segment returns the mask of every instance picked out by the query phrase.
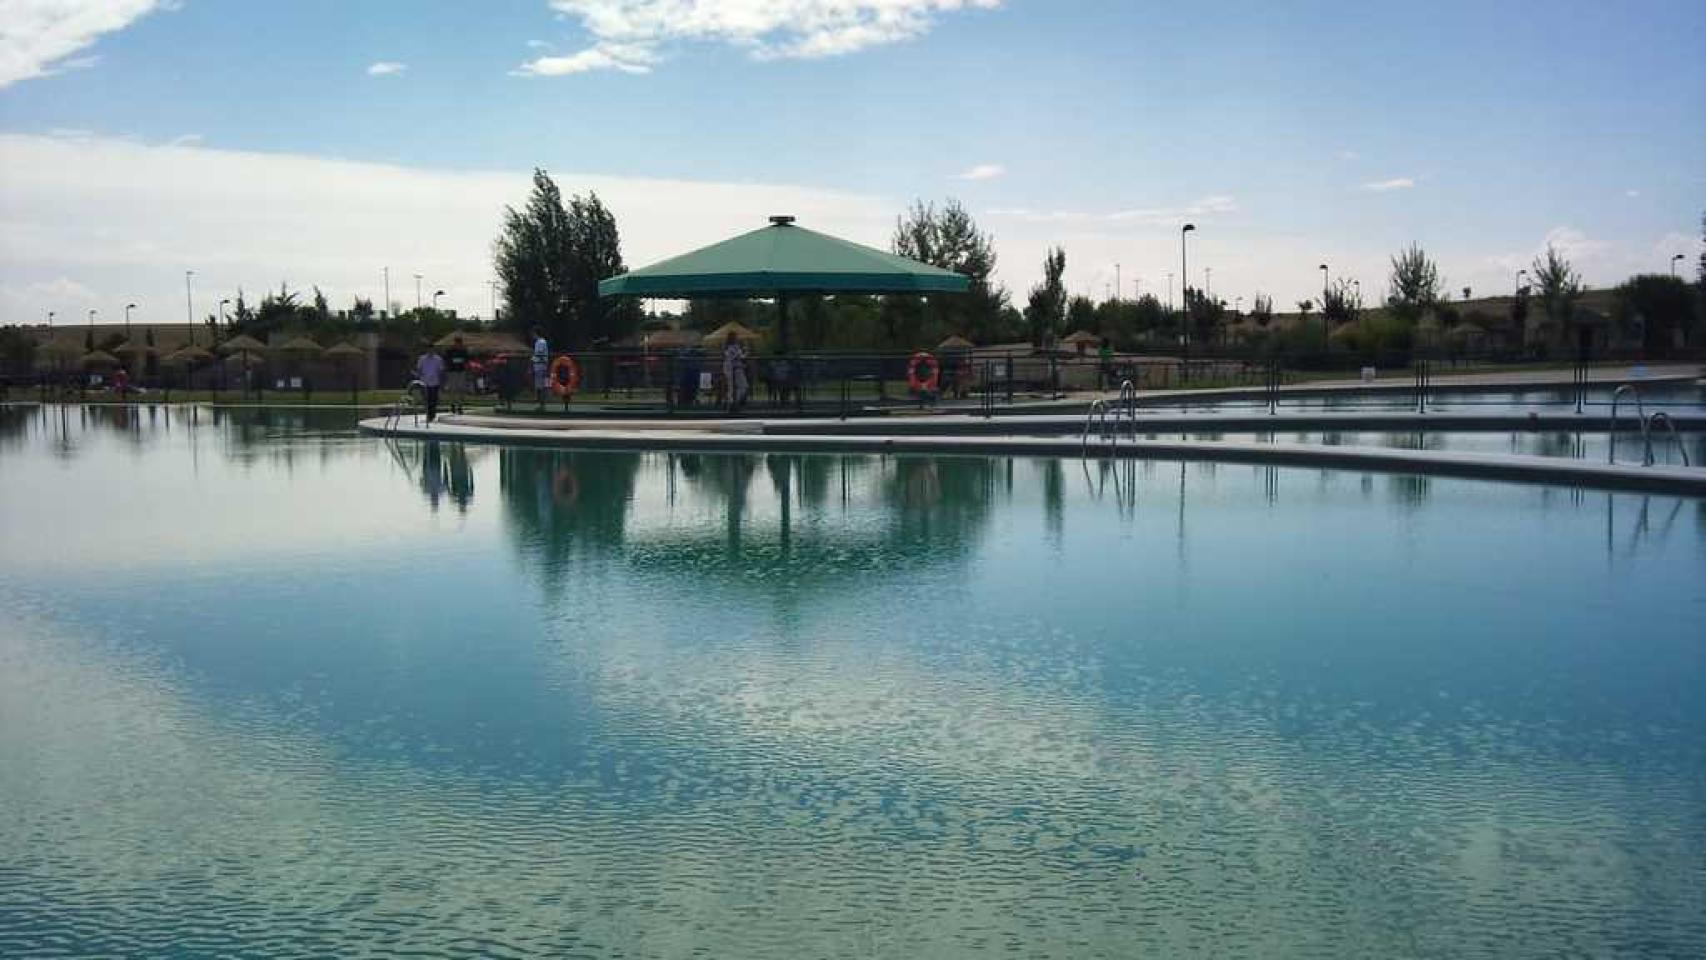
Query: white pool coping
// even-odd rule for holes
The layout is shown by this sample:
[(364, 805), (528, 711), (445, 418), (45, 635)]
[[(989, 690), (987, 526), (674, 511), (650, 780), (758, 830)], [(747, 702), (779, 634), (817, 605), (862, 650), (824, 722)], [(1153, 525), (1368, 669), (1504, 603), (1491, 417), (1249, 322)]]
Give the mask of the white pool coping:
[(765, 432), (766, 421), (657, 421), (561, 420), (529, 423), (515, 418), (453, 417), (430, 425), (411, 415), (399, 419), (373, 418), (359, 423), (363, 432), (398, 438), (598, 450), (653, 451), (842, 453), (945, 456), (1103, 457), (1222, 462), (1420, 474), (1706, 497), (1706, 467), (1611, 464), (1561, 458), (1460, 451), (1434, 451), (1279, 442), (1101, 439), (1096, 438), (983, 435)]

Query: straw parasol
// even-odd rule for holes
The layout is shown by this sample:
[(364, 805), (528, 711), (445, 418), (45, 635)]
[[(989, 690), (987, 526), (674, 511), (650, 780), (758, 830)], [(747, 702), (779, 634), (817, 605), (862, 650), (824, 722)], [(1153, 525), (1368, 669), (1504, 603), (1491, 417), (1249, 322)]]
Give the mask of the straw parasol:
[(131, 340), (127, 341), (116, 348), (113, 353), (121, 357), (130, 359), (133, 363), (150, 355), (158, 353), (157, 348)]
[(323, 354), (324, 350), (316, 342), (304, 335), (300, 335), (286, 341), (272, 350), (284, 357), (302, 360), (317, 357)]
[(265, 344), (246, 334), (241, 334), (219, 344), (217, 348), (220, 353), (228, 355), (239, 353), (264, 353), (269, 349)]
[(37, 348), (34, 361), (37, 368), (45, 370), (70, 368), (80, 366), (83, 352), (81, 344), (62, 339), (52, 339), (42, 344)]
[(968, 350), (974, 348), (975, 344), (962, 336), (956, 334), (948, 337), (938, 344), (937, 349), (941, 351)]
[(187, 345), (165, 357), (161, 362), (167, 366), (177, 368), (193, 368), (213, 358), (213, 354), (205, 349), (195, 345)]
[(708, 346), (720, 346), (732, 334), (749, 346), (757, 343), (762, 339), (760, 335), (736, 321), (732, 321), (722, 325), (704, 336), (700, 342)]
[(531, 352), (528, 346), (509, 333), (488, 331), (461, 331), (447, 334), (434, 341), (434, 346), (442, 349), (452, 346), (456, 337), (461, 336), (465, 347), (472, 356), (516, 356), (529, 355)]
[(102, 370), (115, 368), (121, 364), (118, 358), (103, 350), (94, 350), (82, 355), (81, 364), (85, 370)]
[(323, 351), (325, 358), (349, 362), (362, 359), (366, 357), (366, 352), (348, 342), (341, 342)]

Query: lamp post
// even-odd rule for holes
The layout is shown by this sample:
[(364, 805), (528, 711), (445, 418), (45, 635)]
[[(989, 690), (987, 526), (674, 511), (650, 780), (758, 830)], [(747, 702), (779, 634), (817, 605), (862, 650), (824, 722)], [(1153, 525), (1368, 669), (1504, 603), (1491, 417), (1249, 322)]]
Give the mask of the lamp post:
[(438, 311), (438, 299), (446, 292), (441, 289), (435, 291), (432, 295), (432, 306), (435, 313)]
[(1168, 283), (1167, 308), (1170, 312), (1174, 307), (1173, 294), (1173, 282), (1174, 274), (1168, 271), (1167, 275)]
[(131, 339), (131, 322), (130, 320), (131, 312), (137, 305), (134, 303), (128, 303), (125, 307), (125, 334), (127, 342)]
[(496, 293), (497, 281), (488, 279), (487, 283), (490, 294), (490, 316), (491, 326), (495, 328), (498, 320), (496, 306)]
[(1121, 263), (1115, 262), (1116, 278), (1113, 289), (1114, 291), (1114, 299), (1117, 305), (1122, 295), (1123, 285), (1121, 278)]
[(1522, 290), (1524, 286), (1522, 282), (1523, 277), (1527, 275), (1526, 269), (1520, 269), (1516, 272), (1515, 279), (1515, 295), (1520, 296)]
[(195, 346), (195, 326), (193, 314), (193, 299), (192, 286), (193, 270), (185, 270), (186, 294), (186, 317), (190, 345)]
[(49, 335), (48, 339), (51, 341), (53, 337), (53, 322), (57, 312), (51, 310), (47, 312), (47, 323)]
[(422, 275), (416, 272), (413, 276), (415, 282), (417, 297), (417, 312), (422, 308), (422, 300), (421, 285)]
[(228, 298), (220, 300), (219, 305), (219, 310), (220, 322), (222, 329), (227, 323), (225, 307), (231, 302)]
[(382, 273), (384, 296), (384, 302), (382, 305), (382, 315), (387, 315), (390, 310), (389, 279), (388, 265), (382, 268)]
[(1677, 264), (1685, 259), (1684, 255), (1679, 253), (1673, 256), (1670, 261), (1670, 273), (1673, 278), (1677, 276)]
[(1181, 269), (1180, 273), (1182, 288), (1182, 307), (1180, 325), (1180, 342), (1188, 347), (1189, 341), (1189, 311), (1188, 284), (1187, 233), (1197, 230), (1193, 223), (1185, 223), (1181, 229)]
[(1323, 278), (1322, 312), (1323, 346), (1324, 353), (1329, 347), (1330, 321), (1327, 313), (1330, 271), (1327, 263), (1320, 263), (1318, 269), (1322, 272)]
[(1212, 301), (1212, 267), (1204, 267), (1205, 277), (1204, 296), (1206, 302)]

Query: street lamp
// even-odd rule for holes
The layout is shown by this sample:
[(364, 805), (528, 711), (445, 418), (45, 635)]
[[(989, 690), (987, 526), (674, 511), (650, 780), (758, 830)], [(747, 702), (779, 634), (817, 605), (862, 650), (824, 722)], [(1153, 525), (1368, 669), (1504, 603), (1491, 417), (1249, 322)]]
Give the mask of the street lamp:
[(49, 334), (49, 340), (52, 341), (53, 331), (53, 322), (57, 312), (51, 310), (47, 312), (47, 322)]
[(1212, 301), (1212, 267), (1204, 267), (1205, 277), (1205, 283), (1204, 290), (1205, 302)]
[(415, 281), (417, 297), (417, 311), (421, 309), (422, 303), (421, 285), (422, 275), (416, 272), (413, 276)]
[(438, 311), (438, 298), (446, 293), (442, 289), (435, 291), (432, 295), (432, 306), (435, 313)]
[(490, 294), (491, 325), (495, 328), (497, 323), (496, 296), (497, 281), (488, 279), (487, 283)]
[(382, 268), (382, 274), (384, 294), (384, 301), (381, 312), (385, 315), (389, 315), (390, 307), (389, 282), (389, 268), (386, 266)]
[(1685, 259), (1684, 255), (1679, 253), (1673, 256), (1670, 261), (1670, 272), (1673, 279), (1677, 274), (1677, 264)]
[(228, 298), (220, 300), (219, 305), (220, 322), (222, 329), (227, 324), (225, 308), (231, 302)]
[(131, 311), (138, 306), (134, 303), (128, 303), (125, 307), (125, 334), (127, 342), (131, 339), (131, 323), (130, 319)]
[(188, 327), (189, 344), (195, 346), (195, 327), (193, 311), (192, 278), (194, 274), (194, 270), (185, 270), (186, 292), (186, 319)]
[(1115, 262), (1116, 278), (1113, 289), (1115, 302), (1118, 303), (1122, 294), (1123, 286), (1121, 278), (1121, 263)]
[(1167, 273), (1168, 283), (1167, 309), (1170, 311), (1174, 308), (1173, 293), (1173, 281), (1174, 275), (1171, 271)]
[(1330, 274), (1328, 264), (1322, 263), (1318, 267), (1323, 276), (1322, 317), (1323, 341), (1323, 350), (1326, 351), (1329, 347), (1330, 320), (1327, 313), (1328, 301), (1329, 279)]
[(1520, 296), (1522, 290), (1524, 286), (1522, 280), (1528, 273), (1526, 269), (1520, 269), (1516, 272), (1515, 281), (1515, 295)]
[(1188, 271), (1186, 235), (1190, 232), (1197, 230), (1193, 223), (1185, 223), (1181, 229), (1181, 276), (1183, 306), (1180, 323), (1181, 333), (1180, 339), (1182, 344), (1188, 345), (1189, 339), (1188, 323), (1189, 317), (1188, 278)]

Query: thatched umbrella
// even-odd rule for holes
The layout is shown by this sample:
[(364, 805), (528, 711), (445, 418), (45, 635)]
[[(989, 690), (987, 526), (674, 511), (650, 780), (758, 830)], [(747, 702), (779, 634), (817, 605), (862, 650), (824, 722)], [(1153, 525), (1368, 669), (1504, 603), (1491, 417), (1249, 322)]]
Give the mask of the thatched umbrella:
[(94, 350), (82, 355), (81, 363), (83, 370), (108, 370), (118, 367), (120, 363), (119, 359), (112, 354), (102, 350)]
[(324, 351), (323, 357), (347, 368), (351, 374), (351, 391), (353, 400), (357, 390), (355, 373), (361, 363), (365, 361), (367, 354), (360, 348), (346, 341), (337, 343)]
[(485, 331), (459, 331), (446, 334), (434, 342), (434, 346), (441, 349), (451, 347), (457, 337), (462, 337), (464, 346), (471, 355), (480, 357), (495, 356), (525, 356), (531, 353), (530, 348), (510, 333)]
[(960, 350), (970, 350), (976, 345), (961, 335), (956, 334), (948, 337), (938, 344), (937, 349), (946, 352)]
[(187, 345), (161, 359), (161, 363), (169, 367), (181, 369), (193, 369), (213, 358), (213, 354), (201, 347), (194, 345)]
[(701, 342), (708, 347), (719, 347), (726, 342), (731, 333), (748, 346), (752, 346), (762, 340), (761, 335), (755, 332), (736, 321), (731, 321), (717, 328), (703, 337)]
[[(300, 377), (303, 364), (319, 357), (324, 353), (324, 349), (312, 339), (304, 335), (298, 335), (273, 348), (274, 353), (294, 362), (296, 372)], [(303, 387), (307, 388), (307, 380), (303, 377)]]
[(38, 369), (47, 370), (61, 370), (80, 367), (84, 351), (81, 344), (62, 339), (52, 339), (38, 346), (35, 355), (35, 364)]

